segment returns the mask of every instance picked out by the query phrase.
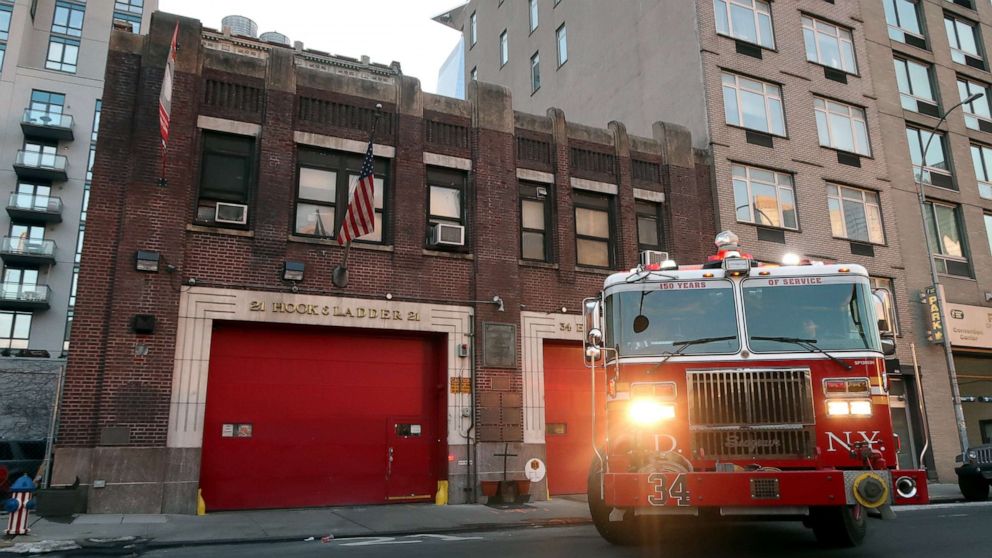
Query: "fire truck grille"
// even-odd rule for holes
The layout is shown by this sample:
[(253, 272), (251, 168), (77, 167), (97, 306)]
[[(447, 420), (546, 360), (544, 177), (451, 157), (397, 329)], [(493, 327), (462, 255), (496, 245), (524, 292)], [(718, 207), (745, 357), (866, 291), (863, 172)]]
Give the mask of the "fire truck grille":
[(812, 455), (814, 414), (810, 371), (806, 369), (741, 369), (737, 370), (716, 370), (688, 371), (689, 419), (693, 435), (693, 449), (699, 454), (709, 457), (744, 457), (789, 458), (808, 457)]

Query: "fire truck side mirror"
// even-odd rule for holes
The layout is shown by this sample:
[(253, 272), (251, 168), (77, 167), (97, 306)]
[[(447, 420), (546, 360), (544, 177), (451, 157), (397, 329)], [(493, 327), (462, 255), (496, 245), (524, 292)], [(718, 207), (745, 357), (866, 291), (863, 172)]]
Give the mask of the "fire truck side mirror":
[(583, 301), (583, 311), (586, 335), (584, 339), (584, 350), (587, 361), (595, 362), (599, 359), (603, 340), (603, 333), (601, 329), (600, 308), (599, 298), (590, 298)]
[(894, 336), (893, 322), (893, 312), (892, 297), (888, 290), (883, 288), (873, 289), (875, 313), (878, 321), (879, 334), (884, 337), (887, 333), (889, 337)]

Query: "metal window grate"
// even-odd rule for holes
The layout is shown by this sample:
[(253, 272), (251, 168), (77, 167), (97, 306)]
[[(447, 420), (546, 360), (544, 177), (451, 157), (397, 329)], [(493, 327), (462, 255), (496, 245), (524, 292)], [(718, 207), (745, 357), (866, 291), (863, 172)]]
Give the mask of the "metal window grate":
[(779, 481), (777, 478), (753, 478), (750, 482), (751, 495), (752, 499), (758, 499), (767, 500), (780, 498)]

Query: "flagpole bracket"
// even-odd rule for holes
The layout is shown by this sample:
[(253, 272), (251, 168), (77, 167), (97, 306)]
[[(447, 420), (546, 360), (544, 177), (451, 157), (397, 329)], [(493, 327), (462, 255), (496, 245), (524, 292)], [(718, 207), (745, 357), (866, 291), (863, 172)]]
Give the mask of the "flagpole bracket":
[(348, 284), (348, 268), (342, 265), (337, 265), (332, 272), (332, 282), (335, 287), (340, 288), (346, 288)]

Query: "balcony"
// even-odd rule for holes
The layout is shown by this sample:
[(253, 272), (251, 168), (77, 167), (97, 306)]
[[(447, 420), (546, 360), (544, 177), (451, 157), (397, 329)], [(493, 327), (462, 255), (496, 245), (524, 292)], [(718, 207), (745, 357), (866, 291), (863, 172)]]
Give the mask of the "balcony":
[(69, 115), (55, 113), (27, 108), (24, 112), (21, 121), (22, 132), (26, 137), (60, 141), (70, 141), (74, 140), (73, 127), (73, 118)]
[(0, 283), (0, 310), (46, 310), (50, 308), (51, 290), (47, 285), (32, 285), (16, 283)]
[(62, 223), (62, 200), (58, 197), (19, 193), (13, 193), (10, 197), (6, 210), (12, 221), (36, 224)]
[(51, 240), (12, 237), (4, 237), (0, 243), (0, 257), (6, 265), (55, 265), (55, 242)]
[(42, 153), (35, 151), (26, 151), (22, 150), (17, 152), (14, 167), (15, 172), (18, 178), (28, 180), (40, 180), (56, 182), (67, 180), (67, 160), (65, 156), (48, 153)]

